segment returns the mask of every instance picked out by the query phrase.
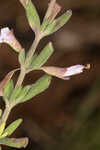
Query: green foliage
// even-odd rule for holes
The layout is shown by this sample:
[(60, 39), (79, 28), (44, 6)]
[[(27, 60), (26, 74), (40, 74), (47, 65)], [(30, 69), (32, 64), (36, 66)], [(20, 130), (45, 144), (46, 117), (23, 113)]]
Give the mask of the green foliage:
[(5, 130), (5, 133), (6, 131), (8, 136), (9, 136), (19, 127), (22, 122), (22, 119), (19, 119), (15, 121), (10, 124)]
[[(69, 10), (67, 12), (58, 18), (53, 21), (53, 22), (48, 25), (44, 32), (46, 36), (47, 35), (52, 34), (53, 33), (60, 29), (63, 25), (67, 23), (70, 18), (72, 14), (72, 12), (73, 11)], [(44, 24), (42, 28), (44, 28), (45, 25)], [(43, 22), (45, 23), (48, 21)]]
[(2, 138), (4, 139), (0, 139), (0, 145), (4, 145), (16, 148), (20, 148), (24, 147), (25, 148), (26, 147), (28, 143), (28, 139), (26, 138), (17, 138), (19, 139), (15, 138)]
[(25, 9), (27, 18), (30, 26), (34, 31), (35, 31), (37, 27), (39, 31), (40, 25), (40, 20), (38, 14), (34, 5), (31, 1), (32, 0), (28, 0), (25, 4), (23, 0), (20, 0), (23, 2), (21, 2), (23, 5)]
[(58, 30), (67, 23), (72, 15), (72, 11), (70, 10), (67, 11), (67, 12), (55, 20), (55, 25), (52, 31), (52, 33), (56, 32)]
[(11, 80), (13, 79), (9, 80), (7, 84), (6, 84), (4, 88), (4, 92), (7, 98), (9, 99), (11, 95), (14, 88), (13, 80)]
[(52, 55), (53, 51), (53, 47), (51, 41), (50, 43), (46, 45), (46, 46), (38, 56), (34, 58), (32, 64), (31, 62), (30, 69), (29, 68), (28, 72), (32, 70), (38, 69), (43, 65), (44, 65), (51, 55)]
[(26, 94), (24, 98), (20, 99), (20, 103), (24, 102), (30, 99), (38, 94), (39, 94), (48, 88), (51, 82), (51, 76), (49, 75), (45, 75), (42, 77), (37, 81), (35, 82), (37, 83), (32, 84), (30, 88)]
[(11, 102), (16, 100), (19, 96), (21, 92), (22, 88), (20, 85), (19, 87), (15, 87), (15, 89), (13, 91), (11, 96), (9, 100), (10, 102), (11, 104)]
[[(18, 138), (20, 139), (12, 138), (7, 138), (18, 128), (22, 121), (22, 119), (19, 119), (13, 122), (5, 129), (6, 122), (10, 113), (12, 108), (18, 104), (21, 103), (25, 102), (44, 91), (48, 88), (51, 82), (51, 76), (47, 74), (42, 77), (33, 84), (31, 85), (26, 85), (24, 88), (22, 84), (26, 74), (33, 70), (41, 70), (41, 68), (47, 61), (52, 54), (54, 50), (51, 42), (47, 44), (40, 54), (39, 55), (35, 54), (34, 56), (34, 53), (36, 49), (41, 38), (42, 38), (47, 35), (49, 35), (55, 32), (59, 29), (68, 21), (72, 14), (72, 12), (71, 11), (67, 11), (67, 12), (57, 19), (55, 19), (61, 8), (56, 2), (56, 0), (51, 0), (46, 14), (43, 21), (42, 25), (40, 25), (40, 19), (37, 12), (35, 7), (31, 0), (19, 0), (25, 9), (26, 14), (29, 24), (31, 28), (35, 33), (35, 39), (31, 47), (27, 53), (27, 56), (25, 52), (25, 51), (17, 40), (12, 32), (7, 28), (2, 29), (2, 36), (4, 36), (4, 40), (6, 40), (6, 43), (8, 44), (15, 49), (16, 48), (19, 53), (18, 55), (18, 59), (20, 64), (20, 68), (12, 70), (12, 71), (8, 73), (4, 79), (0, 84), (0, 96), (3, 96), (3, 99), (5, 103), (5, 108), (3, 114), (1, 109), (0, 111), (0, 145), (6, 145), (11, 147), (18, 148), (26, 147), (28, 143), (28, 139), (26, 138)], [(16, 83), (16, 85), (15, 86), (12, 79), (11, 79), (16, 70), (20, 70), (20, 74)], [(11, 40), (7, 40), (8, 38), (8, 33), (9, 31)], [(1, 146), (0, 149), (1, 150)]]
[(16, 103), (19, 103), (23, 98), (24, 100), (24, 96), (25, 98), (27, 94), (31, 87), (31, 85), (28, 85), (26, 86), (22, 89), (20, 94), (18, 98), (18, 100), (16, 100)]
[(0, 136), (1, 136), (4, 130), (5, 126), (5, 122), (2, 122), (0, 126)]

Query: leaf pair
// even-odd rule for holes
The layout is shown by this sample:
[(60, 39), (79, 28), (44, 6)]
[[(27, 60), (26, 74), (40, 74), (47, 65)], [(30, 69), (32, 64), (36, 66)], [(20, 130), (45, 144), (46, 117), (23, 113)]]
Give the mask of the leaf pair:
[(42, 25), (40, 25), (40, 19), (38, 14), (34, 5), (31, 1), (32, 0), (20, 0), (20, 1), (24, 7), (25, 9), (27, 18), (30, 26), (35, 33), (43, 32), (43, 36), (46, 36), (55, 32), (61, 28), (70, 18), (72, 14), (72, 12), (73, 11), (69, 10), (64, 14), (60, 17), (56, 19), (55, 18), (59, 12), (60, 12), (61, 8), (56, 2), (56, 0), (51, 0), (51, 1), (47, 10), (47, 12), (44, 18)]
[(51, 76), (49, 75), (45, 75), (42, 77), (35, 83), (34, 84), (25, 86), (24, 88), (20, 87), (13, 89), (13, 82), (11, 79), (4, 88), (4, 92), (8, 99), (9, 103), (13, 103), (13, 105), (17, 105), (16, 104), (24, 102), (30, 99), (38, 94), (42, 92), (48, 88), (51, 82)]

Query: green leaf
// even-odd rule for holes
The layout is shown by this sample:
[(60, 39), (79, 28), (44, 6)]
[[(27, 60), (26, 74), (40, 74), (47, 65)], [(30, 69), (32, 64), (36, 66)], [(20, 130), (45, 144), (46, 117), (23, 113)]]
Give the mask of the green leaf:
[(5, 127), (5, 122), (2, 122), (0, 125), (0, 134), (1, 136), (3, 132)]
[(21, 100), (24, 99), (24, 98), (27, 94), (29, 90), (31, 87), (31, 85), (28, 85), (26, 86), (22, 89), (18, 99), (16, 100), (16, 104), (20, 103)]
[(39, 30), (40, 26), (40, 20), (38, 14), (34, 5), (31, 0), (27, 0), (26, 3), (24, 0), (20, 0), (25, 9), (27, 18), (29, 23), (30, 27), (35, 31), (37, 27)]
[(14, 89), (10, 98), (10, 101), (14, 101), (14, 100), (18, 99), (19, 96), (21, 92), (22, 88), (21, 86), (19, 87), (18, 87)]
[(25, 50), (24, 49), (20, 51), (19, 56), (19, 61), (22, 66), (24, 65), (25, 59)]
[(13, 80), (11, 80), (13, 79), (9, 80), (7, 84), (6, 84), (4, 88), (4, 92), (8, 99), (9, 99), (14, 88)]
[(48, 35), (53, 33), (60, 29), (63, 25), (64, 27), (64, 24), (66, 24), (72, 15), (72, 11), (70, 10), (69, 10), (61, 16), (55, 20), (49, 25), (45, 31), (45, 34)]
[(27, 64), (27, 62), (25, 62), (25, 66), (26, 70), (28, 70), (35, 59), (36, 59), (37, 55), (38, 54), (34, 54), (30, 60), (29, 59)]
[(49, 24), (49, 19), (48, 18), (44, 20), (41, 26), (41, 31), (43, 31), (44, 32), (46, 28)]
[(2, 147), (0, 145), (0, 150), (2, 150)]
[(7, 135), (9, 136), (19, 127), (22, 122), (22, 119), (17, 119), (19, 120), (16, 120), (7, 127), (4, 131), (5, 132), (9, 133)]
[(56, 25), (55, 19), (53, 22), (52, 22), (45, 28), (44, 33), (45, 36), (52, 34), (54, 30), (54, 28)]
[(30, 89), (27, 94), (20, 102), (21, 103), (26, 101), (30, 99), (38, 94), (42, 92), (48, 88), (51, 82), (51, 76), (46, 74), (47, 75), (45, 75), (42, 77), (37, 81), (35, 82), (37, 83), (32, 84)]
[(52, 54), (54, 50), (51, 42), (48, 44), (47, 45), (38, 56), (34, 59), (32, 65), (31, 63), (31, 67), (29, 71), (31, 70), (38, 69), (43, 65), (44, 65), (49, 58)]
[(0, 134), (0, 139), (3, 138), (7, 137), (8, 133), (6, 132), (4, 132), (1, 136)]
[(16, 148), (20, 148), (24, 147), (25, 148), (27, 146), (28, 142), (28, 138), (17, 138), (19, 139), (15, 138), (2, 138), (4, 139), (0, 139), (0, 144), (3, 145), (4, 145)]

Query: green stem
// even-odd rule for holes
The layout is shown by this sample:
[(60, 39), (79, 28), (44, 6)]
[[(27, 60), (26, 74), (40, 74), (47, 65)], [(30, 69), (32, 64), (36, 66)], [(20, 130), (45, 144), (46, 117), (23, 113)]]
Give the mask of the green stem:
[(6, 122), (9, 115), (11, 111), (12, 107), (11, 107), (7, 105), (5, 109), (1, 119), (0, 122), (1, 123), (2, 122)]
[(38, 44), (41, 38), (38, 34), (38, 36), (36, 35), (34, 42), (33, 42), (29, 51), (27, 55), (25, 63), (27, 67), (28, 67), (31, 61), (32, 57), (34, 54)]
[[(25, 64), (29, 65), (31, 59), (34, 53), (41, 38), (38, 36), (37, 35), (30, 49), (26, 58)], [(19, 75), (15, 88), (21, 86), (26, 74), (26, 70), (25, 69), (21, 67), (20, 75)], [(2, 122), (6, 122), (11, 111), (12, 108), (14, 108), (8, 105), (7, 104), (1, 119), (0, 122), (1, 123)]]
[(21, 86), (26, 74), (26, 72), (24, 68), (21, 68), (20, 74), (17, 81), (16, 86), (16, 87)]

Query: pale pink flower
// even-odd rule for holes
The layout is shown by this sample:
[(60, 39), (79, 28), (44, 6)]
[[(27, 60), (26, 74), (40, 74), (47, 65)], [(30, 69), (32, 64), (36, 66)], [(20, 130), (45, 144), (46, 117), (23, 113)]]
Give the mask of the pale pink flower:
[(7, 27), (4, 28), (2, 28), (0, 34), (0, 43), (6, 43), (10, 45), (14, 50), (18, 52), (23, 49), (20, 44), (17, 40), (13, 33), (14, 32)]
[(90, 64), (86, 65), (87, 66), (81, 65), (77, 64), (79, 65), (70, 66), (72, 67), (63, 68), (51, 66), (45, 66), (40, 68), (40, 69), (49, 74), (53, 76), (55, 76), (62, 79), (66, 80), (70, 79), (70, 76), (76, 75), (82, 73), (83, 71), (83, 69), (89, 69), (90, 68)]

